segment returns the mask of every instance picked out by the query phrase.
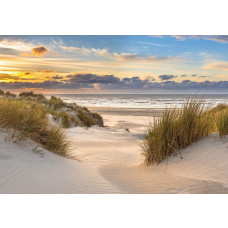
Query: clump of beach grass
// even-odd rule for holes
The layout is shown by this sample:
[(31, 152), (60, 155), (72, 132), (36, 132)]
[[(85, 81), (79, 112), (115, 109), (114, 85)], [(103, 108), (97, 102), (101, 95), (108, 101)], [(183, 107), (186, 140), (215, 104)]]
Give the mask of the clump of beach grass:
[(34, 102), (38, 104), (42, 105), (46, 107), (48, 113), (53, 117), (54, 121), (57, 121), (59, 125), (60, 125), (64, 128), (74, 127), (76, 126), (85, 127), (87, 128), (96, 125), (103, 127), (103, 120), (101, 116), (97, 113), (90, 112), (86, 107), (82, 107), (74, 103), (69, 104), (63, 101), (60, 97), (52, 96), (48, 99), (42, 94), (36, 94), (32, 91), (26, 92), (21, 92), (18, 96), (8, 91), (6, 92), (0, 90), (0, 96), (2, 96), (9, 99), (15, 99), (24, 101), (29, 102)]
[(188, 101), (184, 104), (182, 108), (166, 109), (164, 113), (161, 117), (157, 117), (154, 123), (147, 126), (147, 132), (144, 140), (142, 146), (142, 152), (145, 158), (145, 163), (148, 165), (153, 164), (157, 164), (171, 155), (180, 155), (180, 149), (185, 148), (201, 138), (208, 135), (213, 129), (212, 125), (214, 113), (207, 110), (204, 104), (202, 99), (193, 99)]
[(224, 110), (228, 108), (228, 105), (223, 103), (222, 103), (218, 104), (218, 105), (214, 107), (207, 111), (217, 113)]
[(29, 138), (42, 145), (46, 149), (61, 155), (67, 155), (69, 148), (69, 142), (61, 128), (51, 125), (47, 117), (47, 109), (44, 105), (37, 103), (29, 101), (23, 100), (14, 100), (6, 98), (0, 98), (0, 127), (6, 129), (11, 138), (15, 138), (20, 141), (26, 138)]
[(49, 107), (52, 107), (56, 110), (58, 110), (62, 108), (67, 106), (67, 104), (60, 98), (54, 97), (56, 96), (51, 96), (51, 97), (48, 102), (49, 103)]
[(82, 121), (84, 126), (86, 127), (90, 127), (95, 124), (94, 120), (88, 115), (86, 113), (79, 109), (78, 112), (78, 118)]
[(0, 96), (3, 96), (4, 95), (4, 91), (0, 89)]
[(16, 96), (17, 95), (12, 93), (8, 91), (4, 93), (4, 96), (10, 98), (15, 98)]
[(47, 103), (47, 99), (45, 98), (43, 94), (36, 94), (32, 91), (28, 92), (21, 92), (18, 96), (24, 99), (33, 100), (30, 98), (34, 98), (34, 100), (39, 101), (41, 103)]
[(219, 132), (220, 138), (225, 137), (225, 135), (228, 135), (228, 107), (226, 107), (226, 108), (219, 112), (216, 119), (216, 125)]

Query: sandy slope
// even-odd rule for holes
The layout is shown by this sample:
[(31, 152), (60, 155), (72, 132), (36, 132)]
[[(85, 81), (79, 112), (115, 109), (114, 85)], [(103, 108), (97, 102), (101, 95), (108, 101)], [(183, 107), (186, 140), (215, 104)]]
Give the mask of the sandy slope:
[[(228, 139), (219, 139), (217, 133), (211, 136), (198, 142), (182, 152), (184, 159), (177, 157), (171, 158), (168, 164), (165, 162), (156, 167), (146, 167), (142, 165), (143, 161), (140, 151), (139, 145), (143, 135), (145, 123), (149, 120), (147, 116), (126, 116), (104, 115), (105, 123), (112, 127), (107, 129), (93, 128), (88, 131), (74, 128), (67, 131), (69, 135), (73, 140), (72, 143), (76, 149), (74, 151), (87, 167), (88, 166), (96, 171), (99, 170), (99, 173), (124, 193), (228, 193)], [(125, 126), (129, 127), (131, 133), (125, 132)]]
[[(226, 187), (228, 187), (228, 137), (220, 139), (218, 133), (215, 133), (206, 138), (199, 141), (184, 150), (181, 151), (184, 159), (179, 159), (175, 157), (171, 158), (167, 166), (167, 171), (175, 175), (180, 176), (202, 180), (219, 182)], [(164, 162), (160, 167), (165, 167)]]
[(108, 183), (101, 177), (95, 174), (88, 169), (81, 163), (75, 160), (64, 158), (38, 147), (33, 143), (27, 142), (20, 146), (14, 143), (4, 141), (4, 134), (0, 133), (0, 138), (1, 142), (0, 147), (0, 193), (82, 193), (113, 192), (117, 192), (114, 187)]
[[(111, 126), (108, 128), (93, 127), (88, 130), (83, 128), (71, 128), (66, 131), (72, 142), (72, 155), (81, 161), (64, 158), (44, 150), (40, 151), (41, 148), (33, 149), (36, 145), (30, 141), (20, 146), (11, 142), (5, 142), (3, 133), (0, 134), (0, 193), (228, 193), (228, 138), (221, 139), (215, 134), (198, 142), (190, 147), (182, 151), (184, 159), (177, 157), (171, 158), (167, 167), (165, 162), (156, 167), (146, 167), (142, 165), (143, 159), (141, 154), (139, 145), (143, 136), (144, 127), (149, 118), (148, 116), (128, 116), (125, 114), (120, 116), (110, 113), (104, 116), (105, 124)], [(131, 132), (124, 131), (127, 126)]]

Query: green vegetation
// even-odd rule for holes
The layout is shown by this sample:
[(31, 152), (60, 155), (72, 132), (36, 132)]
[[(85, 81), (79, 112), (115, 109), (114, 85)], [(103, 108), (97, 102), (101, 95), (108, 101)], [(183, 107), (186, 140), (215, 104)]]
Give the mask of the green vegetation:
[(143, 154), (147, 165), (153, 164), (157, 164), (171, 155), (176, 155), (180, 154), (179, 149), (185, 148), (193, 143), (199, 139), (204, 137), (215, 130), (213, 125), (214, 119), (215, 111), (208, 111), (204, 106), (202, 100), (192, 99), (194, 100), (189, 101), (180, 109), (167, 109), (161, 117), (156, 119), (153, 125), (151, 124), (147, 127), (147, 131), (142, 147)]
[(48, 104), (49, 104), (49, 107), (51, 107), (55, 109), (56, 110), (58, 110), (67, 106), (65, 102), (59, 98), (55, 97), (56, 96), (51, 96), (51, 97)]
[(218, 114), (216, 120), (216, 125), (219, 132), (220, 138), (225, 137), (225, 135), (228, 135), (228, 105), (227, 107), (221, 110)]
[(228, 108), (228, 105), (226, 104), (220, 103), (222, 104), (219, 104), (213, 108), (212, 108), (209, 110), (207, 111), (217, 113), (224, 110)]
[(15, 94), (11, 93), (8, 91), (4, 93), (4, 96), (10, 98), (15, 98), (17, 96)]
[[(22, 92), (18, 95), (18, 99), (23, 100), (36, 102), (43, 105), (47, 108), (47, 112), (52, 115), (53, 119), (59, 123), (62, 127), (67, 128), (74, 126), (86, 127), (90, 127), (94, 125), (99, 125), (97, 126), (103, 127), (103, 120), (101, 116), (99, 114), (90, 112), (86, 107), (81, 107), (74, 103), (70, 104), (69, 104), (65, 102), (60, 98), (53, 96), (52, 95), (50, 99), (48, 99), (42, 94), (36, 94), (31, 91), (29, 92)], [(11, 98), (16, 98), (16, 95), (9, 92), (4, 93), (4, 91), (0, 90), (0, 95), (4, 95), (4, 97)]]
[(103, 124), (103, 120), (102, 116), (97, 113), (90, 113), (92, 118), (95, 120), (96, 120), (96, 124), (101, 127), (105, 126)]
[(4, 95), (4, 91), (2, 90), (0, 90), (0, 96), (3, 96)]
[[(61, 155), (67, 155), (69, 148), (69, 143), (61, 127), (68, 128), (73, 126), (90, 127), (93, 125), (103, 126), (103, 122), (102, 118), (99, 114), (90, 112), (87, 108), (81, 107), (74, 103), (69, 105), (59, 98), (52, 96), (48, 100), (43, 94), (35, 94), (32, 92), (21, 92), (18, 96), (8, 91), (6, 92), (0, 90), (0, 94), (3, 98), (0, 98), (0, 127), (5, 129), (9, 137), (18, 141), (29, 138), (40, 144), (45, 148)], [(57, 125), (52, 125), (49, 117), (53, 118)]]
[(85, 127), (90, 127), (95, 124), (92, 118), (81, 110), (78, 110), (78, 118), (83, 122)]
[(69, 150), (69, 143), (66, 138), (65, 134), (63, 132), (60, 127), (56, 127), (50, 124), (47, 117), (47, 110), (45, 106), (34, 102), (30, 102), (23, 100), (14, 100), (6, 98), (0, 98), (0, 127), (6, 129), (11, 138), (15, 138), (19, 141), (26, 138), (30, 138), (35, 141), (41, 144), (45, 148), (61, 155), (66, 155)]
[(48, 103), (44, 101), (48, 101), (47, 100), (44, 96), (43, 94), (35, 94), (31, 91), (32, 92), (22, 92), (18, 95), (19, 97), (24, 99), (38, 101), (42, 103)]
[(74, 116), (67, 113), (68, 112), (60, 111), (62, 112), (58, 112), (57, 117), (59, 119), (61, 119), (61, 125), (66, 128), (68, 128), (73, 125), (76, 126), (80, 125), (79, 124), (75, 117)]

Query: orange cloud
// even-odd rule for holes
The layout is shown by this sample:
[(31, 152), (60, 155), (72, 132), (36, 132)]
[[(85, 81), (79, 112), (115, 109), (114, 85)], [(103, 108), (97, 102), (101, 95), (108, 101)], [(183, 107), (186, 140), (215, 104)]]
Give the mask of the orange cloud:
[(54, 70), (43, 70), (39, 72), (46, 73), (56, 73), (56, 71)]
[(45, 47), (41, 46), (42, 47), (38, 47), (31, 49), (33, 55), (41, 56), (47, 53), (48, 51)]
[(207, 69), (218, 70), (222, 70), (227, 71), (228, 69), (228, 62), (213, 62), (208, 64), (204, 66), (203, 65), (203, 69)]
[(28, 57), (33, 56), (39, 56), (37, 57), (45, 55), (47, 52), (48, 54), (48, 52), (47, 48), (46, 48), (42, 46), (38, 47), (36, 47), (31, 49), (31, 52), (33, 53), (24, 52), (20, 54), (20, 55)]
[(9, 74), (0, 74), (0, 79), (1, 81), (5, 81), (14, 80), (12, 81), (16, 80), (19, 80), (20, 78), (20, 76), (13, 76)]

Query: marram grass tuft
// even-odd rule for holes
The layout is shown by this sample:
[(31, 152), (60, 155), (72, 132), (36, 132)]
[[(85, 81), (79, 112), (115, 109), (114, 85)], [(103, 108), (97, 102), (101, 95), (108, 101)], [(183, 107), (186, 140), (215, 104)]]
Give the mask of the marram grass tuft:
[(64, 133), (61, 128), (51, 125), (47, 117), (47, 110), (44, 105), (29, 101), (21, 100), (14, 100), (6, 98), (0, 98), (0, 127), (6, 129), (12, 138), (16, 138), (20, 140), (27, 138), (27, 137), (41, 144), (45, 148), (58, 154), (63, 155), (67, 155), (69, 148), (69, 143)]

